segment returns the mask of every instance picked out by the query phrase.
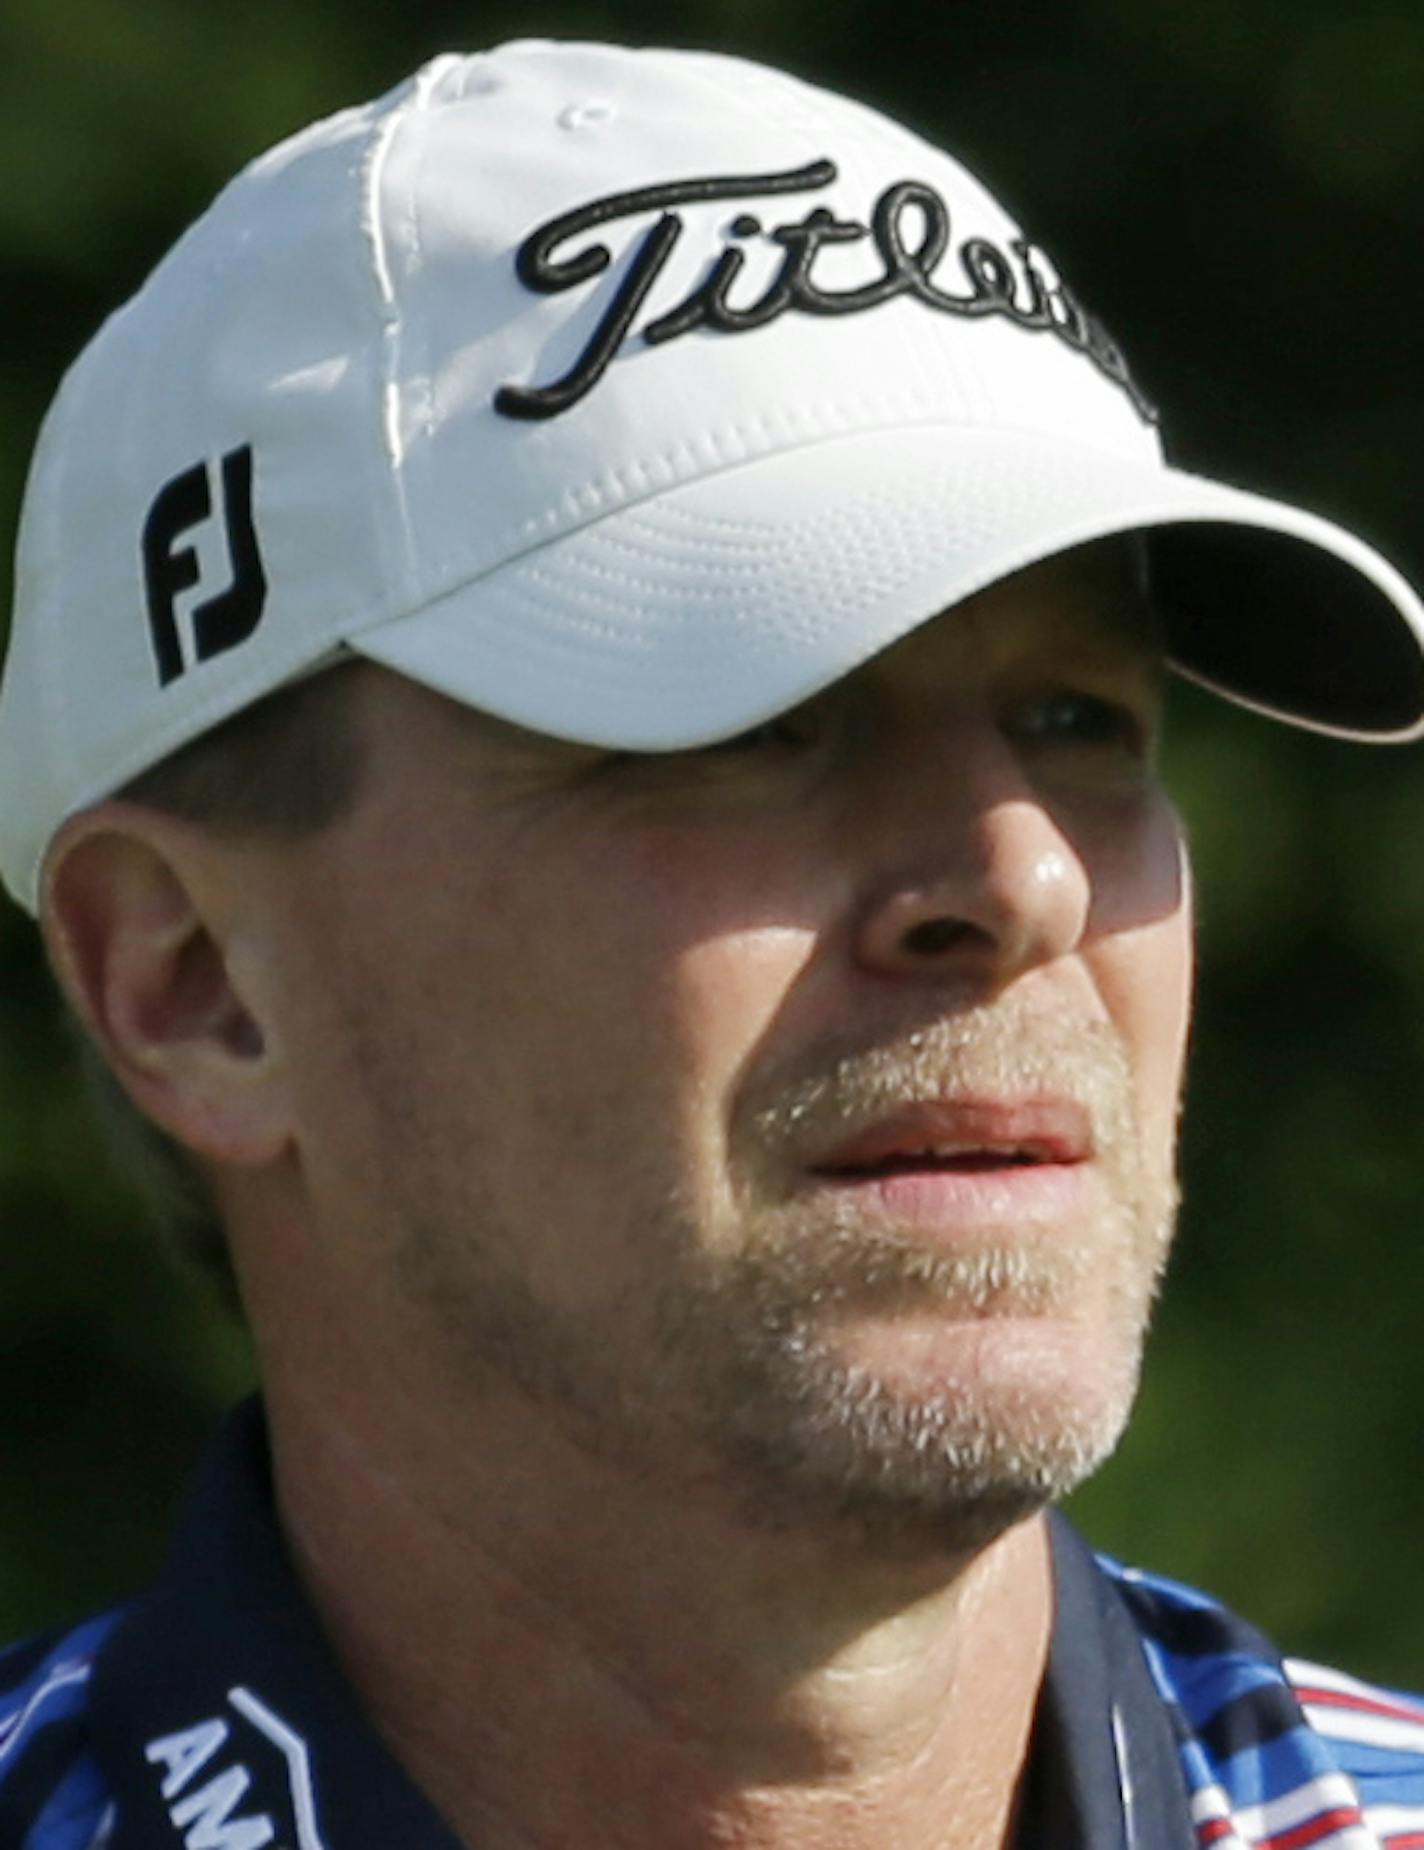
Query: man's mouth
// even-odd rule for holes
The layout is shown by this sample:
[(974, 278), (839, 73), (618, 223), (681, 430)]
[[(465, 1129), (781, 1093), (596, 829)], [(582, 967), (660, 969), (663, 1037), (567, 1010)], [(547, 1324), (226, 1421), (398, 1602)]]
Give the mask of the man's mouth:
[(978, 1148), (951, 1153), (930, 1149), (897, 1153), (872, 1162), (817, 1165), (814, 1173), (849, 1178), (861, 1176), (872, 1177), (924, 1172), (937, 1172), (967, 1174), (986, 1174), (1036, 1165), (1054, 1159), (1025, 1151), (1006, 1151)]
[(967, 1321), (1072, 1325), (1091, 1297), (1093, 1268), (1109, 1248), (1117, 1226), (1117, 1146), (1111, 1127), (1100, 1131), (1100, 1107), (1065, 1091), (991, 1093), (986, 1089), (887, 1102), (847, 1096), (840, 1124), (806, 1124), (803, 1142), (782, 1174), (780, 1202), (788, 1212), (787, 1238), (795, 1238), (832, 1288), (825, 1302), (874, 1323), (883, 1316), (902, 1334), (904, 1317), (927, 1319), (921, 1333)]
[(906, 1233), (915, 1232), (933, 1243), (989, 1238), (1014, 1240), (1034, 1229), (1061, 1229), (1092, 1212), (1099, 1180), (1091, 1116), (1084, 1107), (1064, 1097), (1003, 1099), (976, 1097), (918, 1101), (898, 1107), (813, 1156), (802, 1170), (803, 1183), (816, 1193), (827, 1192)]
[(1094, 1151), (1091, 1122), (1085, 1108), (1071, 1100), (1057, 1097), (1007, 1100), (977, 1098), (918, 1101), (899, 1107), (816, 1158), (809, 1166), (815, 1176), (845, 1181), (872, 1180), (910, 1174), (985, 1175), (1046, 1166), (1069, 1167), (1090, 1161)]

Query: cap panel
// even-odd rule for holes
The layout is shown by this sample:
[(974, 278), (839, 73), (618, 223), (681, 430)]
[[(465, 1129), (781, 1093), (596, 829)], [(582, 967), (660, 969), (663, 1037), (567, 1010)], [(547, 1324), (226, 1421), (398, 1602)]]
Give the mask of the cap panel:
[[(426, 596), (440, 596), (516, 553), (656, 491), (785, 445), (847, 431), (963, 418), (1062, 431), (1145, 459), (1156, 456), (1155, 438), (1128, 396), (1060, 336), (975, 305), (973, 281), (953, 255), (974, 238), (990, 242), (1014, 271), (1021, 306), (1031, 288), (1013, 249), (1019, 229), (956, 164), (900, 129), (780, 78), (793, 109), (748, 106), (715, 60), (533, 47), (529, 57), (488, 56), (476, 95), (441, 95), (394, 143), (386, 169), (385, 221), (403, 231), (392, 243), (404, 358), (400, 445)], [(923, 187), (949, 244), (937, 281), (960, 310), (934, 306), (909, 291), (847, 312), (853, 293), (886, 284), (888, 267), (870, 228), (879, 200), (902, 179)], [(724, 300), (736, 314), (765, 305), (797, 232), (812, 213), (829, 215), (846, 234), (817, 248), (800, 300), (736, 333), (706, 326), (649, 341), (701, 289), (720, 260), (740, 264)], [(624, 335), (605, 340), (604, 369), (553, 415), (507, 415), (499, 395), (546, 391), (591, 368), (611, 311), (642, 270), (647, 289)], [(544, 267), (568, 274), (581, 258), (597, 273), (545, 291), (522, 281), (513, 259), (535, 232), (572, 214), (575, 228), (546, 246)], [(928, 235), (924, 208), (910, 204), (896, 225), (912, 243)], [(715, 198), (686, 197), (701, 182)]]
[[(366, 123), (351, 114), (270, 157), (229, 188), (69, 373), (43, 433), (22, 519), (16, 597), (16, 639), (0, 730), (0, 778), (6, 783), (46, 762), (72, 802), (115, 783), (309, 656), (335, 610), (394, 604), (382, 595), (388, 478), (375, 445), (378, 402), (368, 352), (373, 309), (359, 224), (357, 179)], [(311, 264), (323, 274), (321, 310), (315, 313), (303, 281)], [(250, 624), (239, 651), (227, 641)]]

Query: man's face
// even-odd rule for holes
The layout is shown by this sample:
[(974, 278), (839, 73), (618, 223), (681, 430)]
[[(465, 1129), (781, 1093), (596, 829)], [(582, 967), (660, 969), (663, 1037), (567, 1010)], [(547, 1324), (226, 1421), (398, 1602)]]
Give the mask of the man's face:
[(1150, 764), (1157, 714), (1158, 652), (1123, 550), (1099, 547), (1032, 570), (936, 620), (803, 708), (725, 745), (668, 755), (622, 756), (520, 732), (372, 668), (354, 671), (371, 762), (358, 808), (312, 849), (267, 851), (300, 1169), (322, 1265), (446, 1385), (452, 1406), (510, 1392), (584, 1448), (670, 1480), (715, 1477), (770, 1522), (816, 1512), (961, 1535), (991, 1528), (1075, 1484), (1114, 1443), (1131, 1401), (1143, 1328), (1170, 1234), (1175, 1119), (1189, 1001), (1190, 933), (1181, 835)]

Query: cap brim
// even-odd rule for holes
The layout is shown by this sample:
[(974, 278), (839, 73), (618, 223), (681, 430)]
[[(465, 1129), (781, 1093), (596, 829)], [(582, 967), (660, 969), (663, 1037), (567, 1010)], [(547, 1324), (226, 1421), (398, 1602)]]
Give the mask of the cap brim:
[(674, 750), (729, 736), (811, 696), (928, 619), (1016, 571), (1097, 538), (1149, 530), (1153, 581), (1173, 666), (1234, 700), (1294, 723), (1357, 740), (1401, 741), (1424, 733), (1424, 607), (1384, 558), (1340, 528), (1288, 506), (1169, 469), (1027, 432), (917, 425), (840, 437), (772, 454), (621, 508), (544, 544), (417, 612), (349, 636), (352, 649), (452, 697), (547, 734), (628, 750)]

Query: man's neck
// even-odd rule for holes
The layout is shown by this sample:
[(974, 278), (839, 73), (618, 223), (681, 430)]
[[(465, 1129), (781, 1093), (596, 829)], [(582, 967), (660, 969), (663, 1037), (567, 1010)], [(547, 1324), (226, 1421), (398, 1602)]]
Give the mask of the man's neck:
[(710, 1499), (662, 1497), (577, 1455), (531, 1463), (531, 1436), (503, 1418), (452, 1478), (416, 1438), (307, 1421), (278, 1405), (273, 1420), (279, 1499), (297, 1563), (340, 1658), (383, 1736), (463, 1841), (490, 1850), (584, 1850), (592, 1832), (601, 1850), (814, 1849), (996, 1850), (1008, 1840), (1051, 1628), (1051, 1578), (1045, 1525), (1032, 1520), (961, 1559), (878, 1558), (847, 1540), (739, 1525)]

